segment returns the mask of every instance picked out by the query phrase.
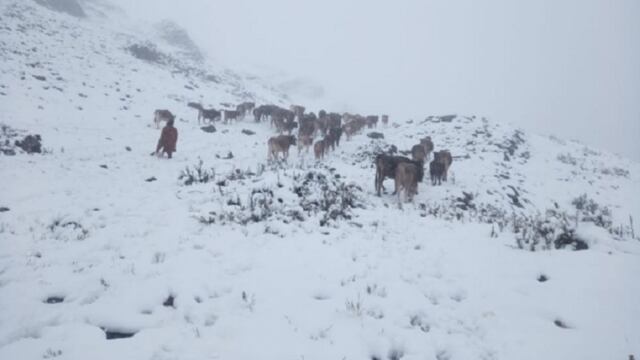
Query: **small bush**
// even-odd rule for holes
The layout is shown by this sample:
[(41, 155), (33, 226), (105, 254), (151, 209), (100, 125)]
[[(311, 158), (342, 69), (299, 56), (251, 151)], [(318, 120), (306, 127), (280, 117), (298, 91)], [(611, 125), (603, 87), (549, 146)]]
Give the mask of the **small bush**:
[(166, 61), (166, 55), (162, 54), (153, 43), (147, 43), (130, 45), (127, 49), (133, 56), (141, 60), (154, 63), (160, 64), (164, 64)]
[(309, 215), (321, 213), (320, 225), (325, 226), (332, 221), (341, 220), (349, 220), (352, 218), (351, 213), (351, 209), (364, 207), (357, 194), (361, 193), (362, 189), (357, 184), (346, 184), (337, 177), (314, 171), (310, 171), (303, 175), (294, 177), (295, 185), (292, 191), (300, 198), (299, 203), (303, 210)]
[(575, 229), (571, 224), (576, 220), (570, 216), (566, 212), (562, 212), (555, 209), (549, 209), (544, 216), (524, 217), (516, 218), (514, 222), (514, 231), (516, 234), (516, 243), (519, 248), (532, 251), (569, 248), (573, 250), (585, 250), (589, 248), (588, 243), (576, 236)]
[(199, 160), (198, 164), (192, 167), (186, 167), (181, 173), (178, 178), (183, 184), (187, 186), (200, 183), (206, 183), (214, 181), (215, 177), (215, 168), (210, 168), (208, 169), (203, 167), (203, 161)]
[(56, 240), (60, 240), (65, 241), (74, 240), (78, 241), (85, 240), (89, 235), (89, 231), (83, 225), (76, 221), (68, 221), (61, 218), (57, 218), (47, 227), (50, 232)]
[(591, 222), (598, 226), (606, 229), (610, 229), (612, 225), (611, 212), (609, 208), (605, 206), (601, 206), (592, 199), (588, 198), (586, 194), (584, 194), (572, 200), (572, 206), (573, 204), (578, 212), (579, 221), (587, 222)]
[(578, 164), (578, 159), (574, 157), (569, 153), (565, 153), (563, 154), (559, 154), (557, 157), (558, 160), (563, 163), (569, 165), (574, 165), (574, 166)]

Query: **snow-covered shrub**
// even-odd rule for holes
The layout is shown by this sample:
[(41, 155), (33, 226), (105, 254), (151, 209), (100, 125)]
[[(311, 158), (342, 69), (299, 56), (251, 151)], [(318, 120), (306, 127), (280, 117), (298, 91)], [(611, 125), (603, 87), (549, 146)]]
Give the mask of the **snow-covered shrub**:
[(153, 63), (162, 64), (166, 64), (166, 55), (162, 54), (157, 48), (155, 44), (149, 42), (145, 43), (139, 44), (134, 44), (130, 45), (127, 49), (133, 56), (141, 60)]
[(587, 194), (583, 194), (572, 201), (572, 203), (578, 212), (579, 221), (586, 222), (591, 222), (600, 227), (610, 229), (612, 225), (611, 212), (609, 208), (605, 206), (601, 206), (592, 199), (588, 198)]
[(533, 251), (542, 250), (570, 248), (574, 250), (585, 250), (589, 248), (587, 242), (579, 238), (575, 232), (574, 219), (565, 212), (559, 211), (555, 209), (548, 209), (544, 216), (538, 215), (530, 217), (514, 217), (513, 226), (513, 230), (516, 235), (516, 243), (519, 248)]
[(364, 207), (358, 196), (362, 192), (362, 188), (355, 184), (347, 184), (343, 182), (338, 174), (327, 174), (315, 171), (310, 171), (303, 175), (294, 176), (295, 184), (292, 191), (299, 197), (299, 204), (307, 215), (321, 214), (320, 225), (325, 227), (330, 221), (341, 220), (349, 220), (352, 218), (351, 213), (351, 209)]
[[(274, 181), (273, 177), (263, 177), (265, 167), (259, 167), (257, 172), (233, 170), (225, 179), (216, 182), (220, 187), (221, 198), (217, 201), (223, 208), (210, 211), (195, 217), (204, 225), (234, 223), (243, 224), (263, 222), (273, 218), (284, 224), (316, 218), (321, 226), (326, 226), (332, 223), (343, 220), (351, 220), (353, 216), (352, 210), (356, 208), (364, 208), (362, 190), (358, 185), (345, 183), (339, 174), (334, 174), (329, 170), (314, 170), (302, 172), (281, 172), (279, 167), (271, 167), (277, 174), (277, 181), (275, 185), (266, 181)], [(253, 179), (249, 188), (245, 180), (249, 178)]]
[(47, 228), (54, 239), (64, 241), (71, 241), (75, 240), (80, 241), (86, 239), (89, 235), (89, 230), (84, 227), (83, 225), (76, 221), (68, 220), (63, 219), (65, 218), (55, 218), (52, 222)]
[(569, 153), (562, 153), (564, 154), (559, 154), (557, 157), (558, 160), (563, 163), (569, 165), (574, 165), (574, 166), (578, 164), (578, 159), (574, 157)]
[[(495, 145), (499, 148), (504, 151), (504, 160), (508, 161), (515, 156), (521, 145), (525, 144), (524, 134), (521, 130), (517, 130), (508, 138), (504, 139), (503, 143), (496, 143)], [(522, 156), (526, 159), (528, 159), (528, 151), (526, 156)]]
[(628, 170), (622, 168), (616, 167), (612, 167), (614, 168), (602, 168), (600, 172), (605, 175), (613, 175), (619, 177), (624, 177), (628, 178), (630, 174)]
[(203, 167), (203, 161), (199, 160), (198, 164), (192, 167), (186, 167), (180, 174), (178, 178), (183, 184), (188, 186), (199, 183), (207, 183), (215, 180), (215, 168), (210, 168), (208, 169)]
[(345, 302), (345, 308), (347, 312), (355, 317), (361, 317), (363, 313), (364, 309), (360, 295), (358, 295), (357, 299), (354, 300), (348, 299)]

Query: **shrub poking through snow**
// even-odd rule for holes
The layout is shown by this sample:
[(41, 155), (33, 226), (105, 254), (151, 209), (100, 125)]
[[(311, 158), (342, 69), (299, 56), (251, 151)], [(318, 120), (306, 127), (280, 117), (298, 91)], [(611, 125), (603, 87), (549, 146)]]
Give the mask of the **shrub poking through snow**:
[(188, 186), (199, 183), (207, 183), (213, 181), (215, 178), (215, 168), (210, 168), (208, 169), (203, 167), (203, 161), (199, 160), (198, 164), (192, 167), (186, 167), (180, 174), (178, 178), (183, 184)]
[[(235, 169), (222, 180), (218, 181), (222, 197), (218, 200), (223, 209), (217, 209), (196, 217), (200, 223), (207, 225), (233, 223), (241, 224), (256, 223), (274, 219), (286, 224), (315, 218), (322, 227), (353, 218), (353, 208), (364, 208), (362, 197), (362, 190), (358, 185), (345, 183), (340, 175), (324, 169), (301, 172), (283, 172), (278, 167), (271, 170), (277, 172), (277, 184), (267, 183), (272, 177), (264, 177), (264, 168), (259, 168), (256, 172)], [(253, 187), (247, 187), (247, 180), (252, 180)], [(269, 229), (269, 233), (278, 234), (274, 229)]]
[(568, 248), (575, 250), (585, 250), (589, 248), (588, 244), (583, 240), (577, 237), (571, 216), (564, 212), (553, 209), (549, 209), (544, 216), (538, 215), (531, 217), (520, 217), (513, 220), (513, 229), (516, 234), (516, 243), (519, 248), (531, 251)]
[(606, 230), (612, 235), (619, 240), (634, 239), (635, 235), (633, 227), (633, 220), (630, 216), (629, 224), (614, 224), (611, 211), (609, 207), (598, 204), (594, 200), (589, 198), (585, 193), (572, 201), (572, 205), (574, 205), (576, 210), (576, 222), (591, 223)]
[(68, 221), (61, 218), (57, 218), (47, 227), (54, 239), (59, 240), (66, 241), (75, 240), (80, 241), (86, 239), (89, 235), (89, 231), (83, 225), (78, 222), (74, 221)]
[(300, 199), (300, 205), (307, 215), (311, 215), (321, 213), (322, 217), (320, 221), (321, 226), (326, 226), (329, 222), (339, 220), (349, 220), (352, 218), (351, 209), (356, 208), (365, 208), (357, 195), (363, 191), (358, 185), (352, 184), (346, 184), (336, 176), (332, 177), (320, 172), (311, 171), (303, 175), (294, 177), (295, 185), (293, 190)]
[(578, 212), (579, 221), (586, 222), (591, 222), (598, 226), (606, 229), (610, 229), (612, 225), (611, 212), (609, 208), (605, 206), (601, 206), (592, 199), (588, 198), (587, 194), (583, 194), (572, 201), (572, 203)]
[(127, 49), (133, 56), (141, 60), (153, 63), (159, 64), (163, 64), (167, 62), (167, 56), (163, 54), (158, 50), (156, 44), (150, 43), (134, 44), (130, 45)]

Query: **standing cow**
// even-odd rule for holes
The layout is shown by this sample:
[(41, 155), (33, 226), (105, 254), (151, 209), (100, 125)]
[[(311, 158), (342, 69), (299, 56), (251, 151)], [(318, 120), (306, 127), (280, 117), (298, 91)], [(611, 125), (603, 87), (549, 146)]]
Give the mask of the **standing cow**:
[(283, 159), (285, 160), (288, 158), (290, 145), (296, 145), (296, 140), (295, 136), (289, 135), (280, 135), (275, 137), (271, 137), (268, 141), (268, 159), (271, 160), (273, 159), (278, 160), (278, 154), (281, 153), (283, 154)]

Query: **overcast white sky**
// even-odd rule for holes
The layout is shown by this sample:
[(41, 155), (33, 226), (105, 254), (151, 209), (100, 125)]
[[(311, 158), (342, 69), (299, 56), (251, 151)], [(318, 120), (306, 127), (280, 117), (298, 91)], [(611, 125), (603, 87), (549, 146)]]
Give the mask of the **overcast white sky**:
[(578, 139), (586, 143), (640, 160), (640, 0), (544, 0), (528, 1), (506, 0), (407, 0), (403, 1), (347, 0), (306, 1), (300, 0), (135, 0), (115, 0), (133, 16), (152, 21), (169, 17), (187, 28), (192, 36), (211, 56), (220, 60), (230, 67), (252, 65), (282, 70), (294, 76), (311, 79), (323, 85), (331, 98), (338, 98), (352, 110), (364, 113), (389, 113), (397, 119), (420, 118), (430, 114), (455, 113), (485, 115), (500, 121), (507, 121), (538, 132)]

